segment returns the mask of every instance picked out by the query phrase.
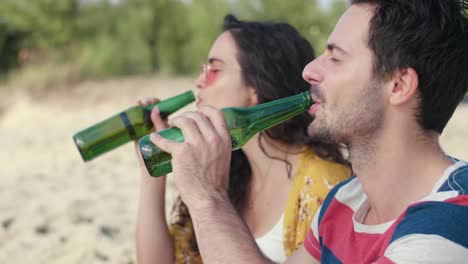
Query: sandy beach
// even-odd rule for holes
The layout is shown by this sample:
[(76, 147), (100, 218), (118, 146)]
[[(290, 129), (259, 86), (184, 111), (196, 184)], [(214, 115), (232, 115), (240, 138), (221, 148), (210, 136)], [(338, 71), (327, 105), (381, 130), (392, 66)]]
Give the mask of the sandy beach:
[[(19, 89), (2, 99), (4, 107), (0, 114), (0, 263), (45, 263), (49, 264), (62, 263), (70, 264), (87, 263), (136, 263), (135, 248), (135, 228), (140, 177), (138, 163), (131, 143), (87, 163), (83, 162), (72, 140), (73, 134), (136, 103), (138, 99), (153, 96), (165, 98), (195, 87), (189, 78), (168, 79), (153, 77), (135, 77), (102, 81), (87, 81), (66, 89), (58, 89), (46, 94), (31, 94)], [(462, 104), (457, 110), (442, 137), (443, 148), (449, 154), (468, 161), (468, 104)], [(174, 192), (169, 190), (168, 204), (173, 200)], [(169, 180), (169, 189), (174, 190)]]
[(0, 120), (0, 224), (0, 263), (135, 263), (135, 228), (140, 176), (138, 164), (133, 147), (131, 143), (86, 163), (83, 162), (72, 140), (73, 134), (136, 103), (140, 99), (151, 96), (165, 98), (193, 88), (189, 79), (166, 80), (151, 78), (131, 78), (118, 80), (86, 82), (65, 91), (61, 89), (45, 95), (31, 95), (20, 91), (9, 96), (7, 108)]

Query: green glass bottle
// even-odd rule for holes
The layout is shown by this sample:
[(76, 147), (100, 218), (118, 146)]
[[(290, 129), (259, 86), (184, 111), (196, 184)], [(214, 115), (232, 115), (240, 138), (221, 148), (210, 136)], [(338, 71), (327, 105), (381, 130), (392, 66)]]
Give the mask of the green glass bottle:
[(152, 132), (153, 127), (150, 116), (152, 109), (157, 105), (161, 116), (164, 118), (188, 104), (196, 100), (192, 90), (187, 92), (147, 106), (134, 106), (118, 114), (111, 117), (77, 133), (73, 137), (74, 141), (84, 161), (88, 161), (98, 156), (130, 141), (138, 139)]
[[(309, 92), (305, 92), (300, 94), (247, 108), (225, 108), (221, 110), (224, 114), (231, 136), (233, 150), (239, 149), (255, 134), (276, 125), (309, 109), (312, 104), (312, 100)], [(148, 135), (143, 137), (139, 141), (139, 147), (146, 167), (150, 175), (158, 177), (166, 174), (172, 172), (171, 155), (163, 151), (152, 143)], [(179, 142), (183, 142), (184, 138), (179, 128), (168, 128), (157, 133), (165, 138)]]

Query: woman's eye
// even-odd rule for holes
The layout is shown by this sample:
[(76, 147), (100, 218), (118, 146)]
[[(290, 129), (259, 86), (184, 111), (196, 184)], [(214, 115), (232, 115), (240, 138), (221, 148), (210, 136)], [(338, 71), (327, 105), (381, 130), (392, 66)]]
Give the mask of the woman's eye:
[(210, 69), (207, 73), (206, 80), (206, 84), (209, 85), (213, 84), (216, 80), (220, 71), (219, 69)]

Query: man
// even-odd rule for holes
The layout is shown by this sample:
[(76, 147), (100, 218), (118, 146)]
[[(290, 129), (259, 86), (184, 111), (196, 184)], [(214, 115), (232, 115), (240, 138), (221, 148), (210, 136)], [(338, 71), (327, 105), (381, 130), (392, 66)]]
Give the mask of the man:
[[(298, 250), (287, 262), (294, 263), (448, 263), (463, 263), (468, 257), (468, 164), (449, 157), (440, 149), (439, 136), (468, 89), (468, 21), (466, 14), (467, 2), (459, 0), (355, 0), (339, 21), (329, 38), (326, 52), (304, 68), (303, 78), (311, 84), (311, 93), (316, 102), (309, 111), (316, 116), (308, 131), (314, 138), (347, 144), (356, 177), (334, 188), (324, 202), (313, 223), (304, 247)], [(173, 155), (174, 181), (191, 213), (201, 253), (205, 263), (270, 263), (261, 254), (247, 228), (229, 202), (226, 194), (230, 150), (230, 138), (222, 114), (213, 108), (203, 108), (197, 113), (188, 113), (170, 121), (171, 125), (181, 128), (186, 138), (185, 143), (176, 143), (153, 135), (153, 142)]]

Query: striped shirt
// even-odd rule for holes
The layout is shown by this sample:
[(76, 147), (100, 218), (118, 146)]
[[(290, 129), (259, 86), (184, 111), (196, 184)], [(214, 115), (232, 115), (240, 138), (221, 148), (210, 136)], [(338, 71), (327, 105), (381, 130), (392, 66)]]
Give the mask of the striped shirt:
[(410, 205), (398, 218), (386, 223), (371, 226), (362, 224), (365, 215), (369, 208), (366, 196), (358, 179), (354, 177), (338, 185), (330, 192), (313, 221), (307, 238), (304, 244), (308, 252), (323, 263), (468, 263), (468, 162), (458, 161), (446, 169), (444, 174), (434, 187), (430, 195), (419, 201)]

